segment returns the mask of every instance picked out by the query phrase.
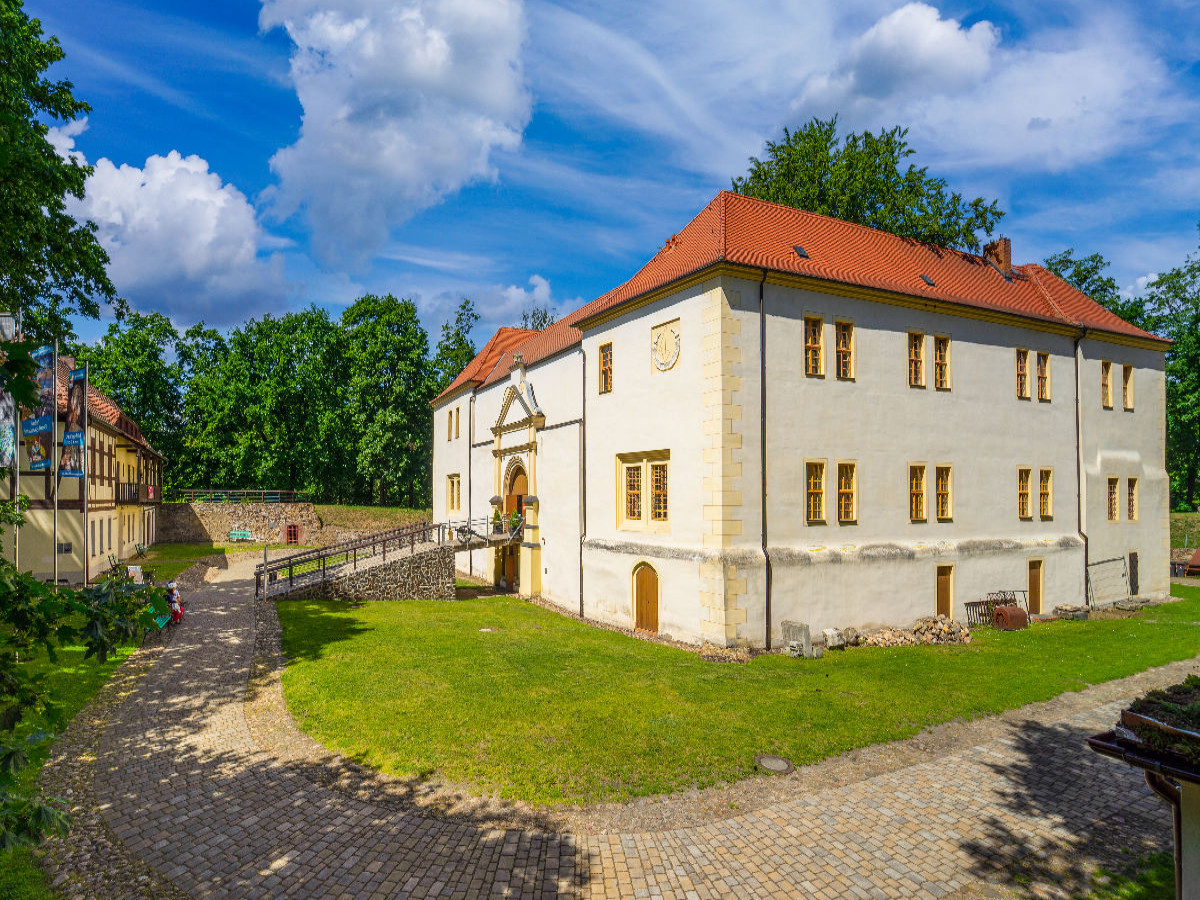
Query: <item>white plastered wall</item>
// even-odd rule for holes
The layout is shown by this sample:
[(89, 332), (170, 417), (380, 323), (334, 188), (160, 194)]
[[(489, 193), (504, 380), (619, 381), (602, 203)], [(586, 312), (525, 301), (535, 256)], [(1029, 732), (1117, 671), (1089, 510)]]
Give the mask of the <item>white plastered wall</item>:
[[(953, 615), (965, 616), (963, 604), (995, 590), (1028, 588), (1028, 561), (1043, 559), (1044, 607), (1083, 601), (1082, 545), (1077, 536), (1073, 339), (1042, 331), (767, 284), (765, 289), (768, 368), (767, 407), (769, 548), (772, 564), (773, 635), (781, 638), (779, 623), (788, 618), (816, 627), (899, 625), (936, 612), (937, 566), (954, 565)], [(836, 481), (838, 462), (854, 463), (857, 477), (857, 519), (852, 523), (838, 523)], [(825, 522), (806, 522), (805, 467), (810, 460), (825, 463)], [(824, 377), (805, 376), (803, 317), (822, 318), (825, 354)], [(835, 321), (853, 322), (855, 370), (852, 381), (835, 377)], [(908, 477), (910, 463), (926, 465), (926, 520), (909, 520)], [(935, 469), (951, 466), (953, 489), (952, 518), (940, 522), (934, 512)], [(950, 338), (950, 390), (936, 390), (933, 375), (934, 335)], [(925, 388), (908, 385), (908, 335), (924, 334)], [(1016, 397), (1016, 348), (1029, 350), (1030, 400)], [(1053, 470), (1053, 509), (1050, 518), (1039, 515), (1038, 471)], [(1031, 517), (1017, 515), (1018, 467), (1031, 468)], [(1051, 401), (1037, 399), (1036, 353), (1050, 354)]]
[[(1089, 562), (1128, 557), (1134, 551), (1139, 557), (1139, 595), (1152, 598), (1169, 595), (1169, 481), (1165, 468), (1165, 382), (1163, 353), (1086, 338), (1080, 345), (1080, 385), (1084, 487)], [(1112, 363), (1112, 409), (1105, 409), (1101, 400), (1101, 365), (1106, 359)], [(1122, 392), (1122, 365), (1133, 365), (1133, 410), (1124, 409)], [(1108, 521), (1107, 479), (1118, 478), (1118, 521)], [(1137, 521), (1130, 521), (1127, 512), (1127, 485), (1129, 478), (1137, 478)]]
[[(704, 536), (708, 531), (702, 483), (705, 477), (706, 415), (703, 392), (705, 357), (705, 308), (713, 306), (721, 284), (714, 280), (662, 298), (585, 333), (583, 343), (586, 360), (587, 472), (587, 530), (583, 558), (586, 615), (627, 628), (634, 625), (633, 570), (644, 561), (655, 567), (659, 578), (659, 632), (681, 640), (698, 642), (705, 638), (700, 566), (717, 552), (705, 547)], [(644, 492), (642, 523), (620, 523), (617, 516), (621, 496), (618, 454), (654, 453), (669, 450), (669, 521), (662, 526), (649, 521), (649, 489)], [(653, 328), (679, 319), (680, 353), (674, 365), (664, 372), (655, 367), (650, 350)], [(613, 387), (609, 393), (598, 393), (599, 347), (610, 342), (613, 347)]]

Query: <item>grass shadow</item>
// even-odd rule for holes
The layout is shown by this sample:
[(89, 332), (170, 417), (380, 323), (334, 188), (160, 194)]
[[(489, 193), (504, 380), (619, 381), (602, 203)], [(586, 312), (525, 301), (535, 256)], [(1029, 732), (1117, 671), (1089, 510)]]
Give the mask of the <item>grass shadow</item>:
[(356, 636), (374, 630), (345, 613), (363, 606), (363, 602), (292, 599), (275, 600), (277, 614), (286, 619), (289, 626), (283, 637), (283, 652), (286, 659), (293, 660), (319, 660), (326, 656), (333, 645), (351, 640)]

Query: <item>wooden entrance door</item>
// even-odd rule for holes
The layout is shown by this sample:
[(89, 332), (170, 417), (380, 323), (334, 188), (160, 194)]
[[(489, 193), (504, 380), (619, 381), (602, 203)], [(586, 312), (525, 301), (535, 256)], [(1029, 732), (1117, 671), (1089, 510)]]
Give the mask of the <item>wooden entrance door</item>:
[(523, 468), (517, 468), (511, 475), (509, 484), (504, 503), (504, 513), (506, 517), (513, 512), (517, 512), (518, 516), (523, 514), (524, 499), (528, 492), (528, 484), (526, 475)]
[(936, 614), (952, 617), (953, 611), (953, 565), (937, 566), (936, 595)]
[(518, 560), (516, 548), (512, 547), (505, 547), (503, 550), (503, 565), (504, 579), (508, 590), (515, 591), (517, 587), (518, 567)]
[(1028, 609), (1030, 614), (1041, 614), (1043, 603), (1043, 560), (1030, 560), (1028, 564)]
[(635, 572), (635, 627), (640, 630), (657, 633), (658, 629), (659, 591), (659, 580), (656, 572), (650, 565), (641, 565)]

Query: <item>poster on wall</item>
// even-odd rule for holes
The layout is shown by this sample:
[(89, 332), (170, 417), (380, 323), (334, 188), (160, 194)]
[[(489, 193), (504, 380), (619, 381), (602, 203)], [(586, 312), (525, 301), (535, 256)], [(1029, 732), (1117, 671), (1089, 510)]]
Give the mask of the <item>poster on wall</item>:
[(39, 389), (39, 403), (30, 416), (22, 421), (22, 432), (25, 437), (30, 471), (43, 471), (52, 469), (52, 450), (56, 413), (56, 395), (54, 373), (54, 349), (45, 345), (34, 352), (33, 357), (39, 366), (36, 379)]
[(63, 437), (63, 450), (59, 468), (60, 476), (83, 478), (84, 452), (86, 425), (87, 369), (77, 369), (70, 372), (65, 429)]

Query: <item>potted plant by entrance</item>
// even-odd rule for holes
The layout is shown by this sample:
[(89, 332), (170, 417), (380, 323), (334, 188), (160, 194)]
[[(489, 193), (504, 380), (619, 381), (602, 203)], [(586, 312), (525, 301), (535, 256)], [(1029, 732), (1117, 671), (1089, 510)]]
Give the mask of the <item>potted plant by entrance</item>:
[(493, 514), (492, 524), (494, 533), (498, 534), (502, 534), (504, 530), (503, 523), (500, 512), (497, 508)]
[(509, 520), (509, 530), (514, 532), (520, 523), (520, 516), (515, 510), (510, 513)]

